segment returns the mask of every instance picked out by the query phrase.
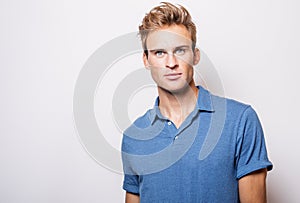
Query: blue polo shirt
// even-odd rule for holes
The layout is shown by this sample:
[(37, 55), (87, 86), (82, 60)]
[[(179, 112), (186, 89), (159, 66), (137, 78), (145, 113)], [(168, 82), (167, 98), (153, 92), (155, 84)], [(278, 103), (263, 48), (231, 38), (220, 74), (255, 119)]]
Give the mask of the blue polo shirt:
[(199, 86), (198, 100), (194, 109), (178, 129), (170, 120), (160, 113), (158, 106), (159, 98), (157, 98), (155, 106), (134, 122), (124, 133), (122, 143), (122, 155), (124, 174), (123, 189), (128, 192), (138, 194), (142, 203), (151, 203), (168, 202), (177, 203), (226, 202), (230, 203), (239, 202), (238, 189), (238, 179), (254, 171), (265, 168), (272, 170), (272, 164), (268, 159), (262, 127), (256, 113), (251, 106), (232, 100), (212, 95), (205, 89)]

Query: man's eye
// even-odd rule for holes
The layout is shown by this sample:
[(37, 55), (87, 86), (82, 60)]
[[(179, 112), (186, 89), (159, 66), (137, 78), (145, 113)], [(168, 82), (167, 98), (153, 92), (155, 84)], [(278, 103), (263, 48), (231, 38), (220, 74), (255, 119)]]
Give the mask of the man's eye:
[(176, 55), (183, 55), (185, 53), (185, 49), (177, 49), (175, 52)]
[(162, 51), (156, 51), (155, 54), (157, 57), (162, 57), (164, 54), (164, 52)]

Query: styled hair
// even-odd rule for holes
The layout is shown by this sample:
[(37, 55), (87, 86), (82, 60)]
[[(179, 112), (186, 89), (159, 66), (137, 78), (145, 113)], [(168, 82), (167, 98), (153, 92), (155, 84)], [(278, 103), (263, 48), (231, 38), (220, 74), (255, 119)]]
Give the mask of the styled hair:
[(146, 55), (148, 55), (147, 46), (146, 44), (147, 38), (150, 32), (156, 30), (165, 26), (178, 25), (184, 25), (191, 35), (192, 45), (192, 47), (193, 51), (196, 45), (196, 27), (194, 23), (193, 24), (191, 16), (189, 13), (184, 7), (180, 5), (176, 6), (170, 3), (166, 2), (161, 2), (161, 5), (158, 6), (151, 9), (149, 13), (146, 13), (145, 17), (143, 18), (142, 23), (139, 27), (139, 34), (141, 38), (143, 48)]

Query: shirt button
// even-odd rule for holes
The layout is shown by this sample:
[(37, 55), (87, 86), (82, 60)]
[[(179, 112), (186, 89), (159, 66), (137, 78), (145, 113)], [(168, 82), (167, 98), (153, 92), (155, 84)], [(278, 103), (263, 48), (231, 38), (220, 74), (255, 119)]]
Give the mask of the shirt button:
[(168, 125), (170, 126), (172, 124), (169, 120)]
[(176, 136), (175, 135), (174, 140), (178, 139), (178, 136)]

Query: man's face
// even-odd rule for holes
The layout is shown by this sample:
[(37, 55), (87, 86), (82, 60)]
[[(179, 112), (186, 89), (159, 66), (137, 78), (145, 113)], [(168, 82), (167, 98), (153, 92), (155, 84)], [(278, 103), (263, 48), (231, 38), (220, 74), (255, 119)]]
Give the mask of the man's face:
[(164, 27), (153, 32), (149, 33), (146, 43), (148, 51), (148, 58), (145, 53), (143, 57), (145, 66), (150, 69), (153, 80), (155, 81), (158, 87), (168, 91), (172, 93), (180, 92), (187, 88), (189, 84), (193, 81), (193, 65), (196, 65), (199, 61), (200, 57), (200, 53), (197, 48), (193, 53), (192, 46), (191, 36), (186, 28), (182, 25), (171, 25), (173, 26)]

